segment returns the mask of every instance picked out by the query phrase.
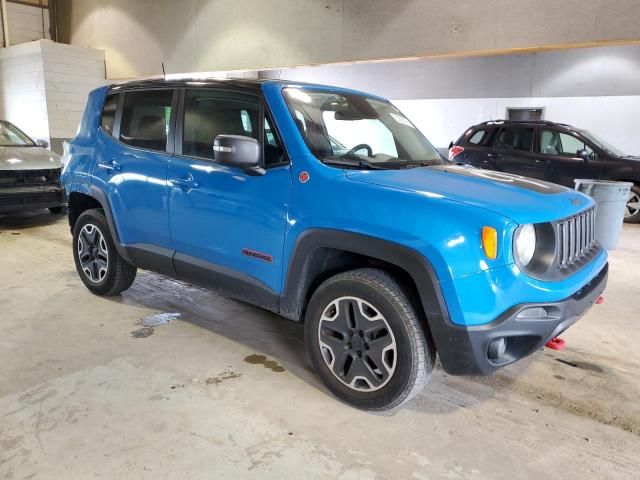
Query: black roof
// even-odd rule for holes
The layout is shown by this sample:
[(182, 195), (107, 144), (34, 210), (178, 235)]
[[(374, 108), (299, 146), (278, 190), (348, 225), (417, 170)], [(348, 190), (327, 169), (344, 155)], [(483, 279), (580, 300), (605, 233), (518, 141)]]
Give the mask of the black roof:
[(208, 78), (200, 79), (196, 78), (168, 79), (159, 78), (155, 79), (150, 79), (133, 81), (109, 85), (109, 90), (128, 90), (139, 89), (160, 88), (164, 87), (171, 88), (177, 88), (187, 86), (213, 86), (260, 92), (262, 84), (266, 82), (288, 83), (280, 80), (264, 79), (220, 79)]

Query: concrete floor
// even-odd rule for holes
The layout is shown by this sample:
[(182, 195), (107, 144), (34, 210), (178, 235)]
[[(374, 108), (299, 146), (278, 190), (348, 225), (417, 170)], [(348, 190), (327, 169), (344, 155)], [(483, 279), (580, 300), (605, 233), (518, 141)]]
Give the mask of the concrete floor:
[[(640, 348), (640, 227), (625, 226), (621, 248), (612, 254), (606, 304), (598, 306), (564, 335), (568, 345), (563, 352), (544, 350), (488, 379), (451, 378), (438, 369), (426, 390), (394, 416), (378, 416), (357, 411), (331, 398), (312, 371), (304, 350), (302, 327), (261, 310), (143, 271), (130, 290), (117, 299), (95, 297), (84, 288), (74, 269), (66, 217), (34, 213), (0, 219), (0, 479), (88, 479), (337, 478), (341, 479), (532, 478), (637, 478), (640, 467)], [(140, 320), (157, 312), (180, 312), (181, 319), (156, 328), (142, 327)]]

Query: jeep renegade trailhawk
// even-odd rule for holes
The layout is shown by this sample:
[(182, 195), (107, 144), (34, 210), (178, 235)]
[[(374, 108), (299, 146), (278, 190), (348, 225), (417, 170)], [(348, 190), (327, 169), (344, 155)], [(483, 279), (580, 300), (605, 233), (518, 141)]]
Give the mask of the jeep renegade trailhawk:
[(78, 134), (72, 141), (63, 180), (68, 198), (76, 270), (89, 290), (99, 295), (115, 295), (131, 286), (138, 267), (201, 285), (305, 323), (306, 342), (313, 365), (330, 390), (340, 398), (364, 410), (388, 410), (399, 406), (419, 392), (430, 376), (437, 353), (445, 370), (452, 374), (488, 374), (535, 351), (579, 319), (601, 294), (607, 281), (607, 255), (594, 238), (594, 202), (580, 193), (539, 180), (444, 163), (436, 150), (402, 113), (385, 99), (345, 89), (276, 81), (219, 80), (179, 81), (152, 80), (99, 88), (91, 93)]

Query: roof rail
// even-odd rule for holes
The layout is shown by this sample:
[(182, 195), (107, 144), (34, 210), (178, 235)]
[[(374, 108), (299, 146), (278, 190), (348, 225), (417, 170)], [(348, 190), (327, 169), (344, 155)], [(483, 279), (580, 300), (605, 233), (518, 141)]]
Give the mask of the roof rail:
[(510, 120), (501, 119), (497, 120), (491, 120), (480, 123), (479, 125), (484, 125), (503, 124), (507, 123), (514, 124), (531, 124), (552, 125), (559, 125), (569, 127), (571, 127), (571, 125), (560, 123), (555, 122), (547, 120)]

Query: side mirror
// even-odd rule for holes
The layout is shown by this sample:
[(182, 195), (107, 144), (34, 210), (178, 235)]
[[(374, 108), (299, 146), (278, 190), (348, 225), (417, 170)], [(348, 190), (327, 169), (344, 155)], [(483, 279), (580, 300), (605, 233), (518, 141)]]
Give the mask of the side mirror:
[(49, 143), (45, 140), (40, 139), (36, 141), (36, 143), (37, 145), (43, 148), (49, 148)]
[(577, 151), (577, 156), (583, 159), (584, 161), (593, 160), (597, 158), (597, 154), (594, 152), (590, 152), (586, 149), (582, 149)]
[(214, 153), (214, 158), (218, 163), (236, 167), (241, 169), (250, 175), (263, 175), (266, 173), (264, 169), (260, 167), (260, 161), (261, 155), (259, 142), (255, 139), (247, 136), (235, 135), (224, 135), (219, 135), (215, 138), (213, 147)]

